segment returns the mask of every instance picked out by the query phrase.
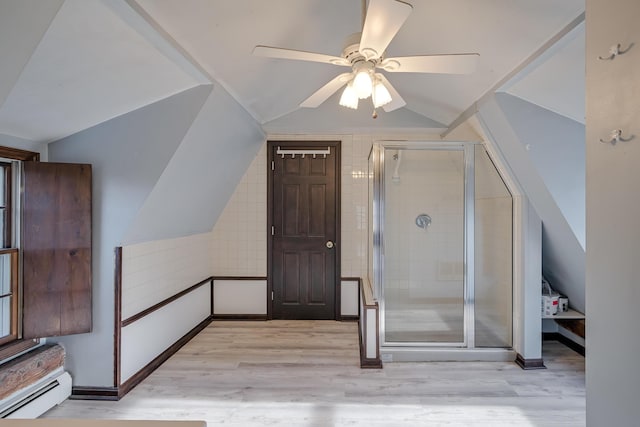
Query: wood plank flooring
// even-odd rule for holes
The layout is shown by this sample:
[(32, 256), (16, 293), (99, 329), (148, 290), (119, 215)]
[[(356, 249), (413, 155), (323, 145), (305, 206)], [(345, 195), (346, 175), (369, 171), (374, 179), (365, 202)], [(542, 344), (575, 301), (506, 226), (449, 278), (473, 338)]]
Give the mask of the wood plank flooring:
[(357, 323), (326, 321), (303, 321), (235, 322), (215, 321), (119, 402), (67, 401), (44, 415), (51, 418), (142, 419), (199, 419), (207, 421), (210, 426), (460, 426), (585, 426), (585, 391), (584, 358), (561, 344), (554, 342), (544, 342), (544, 357), (548, 370), (524, 371), (513, 363), (491, 362), (386, 363), (383, 370), (364, 370), (359, 368)]

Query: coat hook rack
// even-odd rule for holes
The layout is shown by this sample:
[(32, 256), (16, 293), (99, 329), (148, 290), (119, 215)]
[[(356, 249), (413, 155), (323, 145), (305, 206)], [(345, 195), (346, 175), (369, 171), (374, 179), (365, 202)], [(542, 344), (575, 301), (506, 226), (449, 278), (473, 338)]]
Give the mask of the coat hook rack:
[(614, 130), (612, 130), (610, 136), (609, 140), (606, 140), (600, 139), (601, 144), (602, 143), (610, 143), (614, 145), (619, 142), (626, 142), (630, 141), (635, 138), (635, 135), (632, 135), (626, 138), (622, 138), (622, 130), (618, 129)]
[(622, 50), (621, 48), (621, 44), (619, 42), (617, 45), (613, 45), (609, 50), (609, 56), (605, 57), (599, 56), (598, 59), (603, 60), (611, 60), (615, 59), (616, 56), (621, 55), (629, 51), (633, 45), (633, 43), (630, 44), (626, 49)]
[(325, 158), (331, 153), (330, 146), (325, 150), (307, 150), (297, 149), (289, 150), (281, 149), (281, 147), (277, 147), (276, 155), (280, 155), (283, 159), (287, 155), (291, 155), (293, 160), (296, 155), (300, 155), (303, 159), (306, 155), (312, 155), (315, 160), (317, 155), (321, 155)]

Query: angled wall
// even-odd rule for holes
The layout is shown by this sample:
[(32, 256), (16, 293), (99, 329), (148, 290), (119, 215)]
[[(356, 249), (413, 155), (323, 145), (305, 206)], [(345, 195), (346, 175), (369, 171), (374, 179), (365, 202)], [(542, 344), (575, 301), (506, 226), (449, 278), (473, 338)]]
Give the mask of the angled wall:
[[(580, 157), (584, 158), (584, 145), (579, 143), (584, 137), (579, 128), (568, 125), (559, 116), (541, 109), (537, 110), (531, 108), (530, 104), (507, 95), (493, 95), (479, 109), (477, 117), (483, 131), (500, 151), (543, 223), (542, 254), (542, 272), (559, 291), (569, 296), (571, 305), (581, 311), (585, 311), (585, 250), (561, 208), (558, 199), (562, 200), (569, 196), (562, 190), (566, 180), (565, 173), (579, 175), (584, 169), (584, 164), (570, 166), (575, 160), (567, 160), (571, 151), (575, 151), (576, 164)], [(565, 167), (574, 171), (556, 171), (553, 165), (558, 157), (569, 162)], [(572, 141), (572, 147), (563, 147), (568, 138)], [(526, 149), (527, 144), (536, 151), (535, 156)], [(527, 122), (536, 123), (535, 127), (523, 127)], [(507, 107), (518, 111), (506, 111)], [(574, 196), (574, 200), (579, 200), (581, 196)], [(564, 206), (571, 211), (571, 206)], [(576, 212), (573, 217), (580, 217)]]
[(585, 247), (585, 128), (583, 124), (567, 118), (514, 96), (498, 92), (496, 99), (527, 152), (532, 162), (583, 248)]
[(211, 230), (248, 167), (265, 140), (264, 134), (259, 126), (253, 119), (221, 86), (215, 85), (186, 135), (126, 232), (122, 243), (127, 244), (178, 237), (207, 232)]
[(113, 365), (114, 279), (114, 248), (122, 244), (123, 235), (155, 185), (193, 122), (211, 90), (211, 86), (199, 86), (111, 120), (53, 143), (49, 144), (49, 160), (55, 162), (91, 163), (93, 168), (93, 331), (89, 334), (77, 335), (56, 339), (64, 344), (67, 351), (67, 366), (72, 374), (75, 386), (113, 386)]

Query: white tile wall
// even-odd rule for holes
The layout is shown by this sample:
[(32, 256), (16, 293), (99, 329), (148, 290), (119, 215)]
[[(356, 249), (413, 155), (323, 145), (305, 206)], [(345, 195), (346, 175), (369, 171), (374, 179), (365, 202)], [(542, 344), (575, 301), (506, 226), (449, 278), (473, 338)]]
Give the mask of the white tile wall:
[(127, 318), (211, 276), (211, 233), (205, 233), (179, 238), (162, 240), (124, 246), (122, 254), (122, 320)]
[(267, 208), (267, 193), (266, 144), (264, 144), (247, 170), (213, 229), (212, 234), (212, 255), (213, 275), (218, 276), (267, 276), (266, 270), (267, 230), (266, 226)]
[[(266, 143), (261, 149), (245, 174), (212, 231), (213, 245), (213, 275), (266, 276), (266, 238), (267, 232), (266, 213)], [(342, 277), (365, 277), (367, 268), (367, 256), (368, 190), (367, 185), (368, 157), (372, 144), (375, 140), (402, 139), (402, 135), (268, 135), (271, 140), (341, 140), (341, 170), (342, 190), (341, 208), (342, 246), (341, 257)], [(433, 135), (411, 136), (406, 139), (415, 140), (429, 140), (438, 139)]]

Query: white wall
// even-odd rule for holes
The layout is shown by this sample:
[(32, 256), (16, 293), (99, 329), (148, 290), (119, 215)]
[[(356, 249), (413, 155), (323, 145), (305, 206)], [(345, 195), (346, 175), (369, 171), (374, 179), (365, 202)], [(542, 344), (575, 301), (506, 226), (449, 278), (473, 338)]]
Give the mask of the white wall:
[(173, 96), (53, 143), (49, 144), (49, 160), (61, 162), (91, 163), (93, 167), (93, 327), (92, 333), (58, 338), (67, 350), (66, 364), (73, 377), (75, 386), (113, 386), (114, 267), (114, 248), (121, 245), (125, 231), (157, 181), (197, 114), (210, 91), (210, 87), (201, 86)]
[[(586, 136), (587, 158), (587, 293), (586, 362), (587, 425), (591, 427), (610, 426), (637, 426), (640, 419), (640, 372), (638, 368), (640, 311), (640, 258), (640, 200), (638, 188), (640, 181), (640, 125), (639, 80), (640, 60), (640, 28), (637, 21), (640, 16), (640, 3), (636, 0), (586, 0), (587, 50), (587, 121)], [(600, 143), (599, 139), (606, 139), (612, 129), (622, 129), (625, 135), (636, 135), (634, 140), (613, 145)], [(612, 61), (599, 61), (597, 56), (607, 56), (609, 48), (618, 43), (625, 49), (632, 43), (636, 44), (628, 52)]]

